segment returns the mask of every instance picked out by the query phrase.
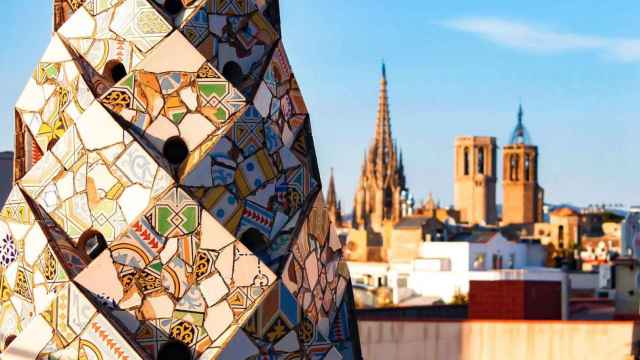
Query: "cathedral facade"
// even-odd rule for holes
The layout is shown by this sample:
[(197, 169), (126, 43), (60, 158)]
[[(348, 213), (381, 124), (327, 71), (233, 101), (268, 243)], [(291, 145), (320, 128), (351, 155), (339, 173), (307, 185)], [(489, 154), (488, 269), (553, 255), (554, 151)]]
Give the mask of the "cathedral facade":
[(408, 209), (405, 203), (409, 199), (403, 162), (392, 137), (390, 113), (388, 100), (386, 70), (383, 64), (376, 124), (375, 136), (371, 145), (366, 153), (359, 182), (355, 194), (353, 217), (353, 227), (357, 229), (365, 229), (380, 232), (386, 223), (396, 223)]

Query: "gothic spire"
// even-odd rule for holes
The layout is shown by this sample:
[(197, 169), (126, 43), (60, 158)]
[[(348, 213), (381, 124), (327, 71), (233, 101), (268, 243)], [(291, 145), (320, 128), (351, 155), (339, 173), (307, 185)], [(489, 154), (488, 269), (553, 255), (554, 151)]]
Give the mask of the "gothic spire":
[(389, 165), (394, 164), (396, 160), (394, 147), (391, 130), (390, 117), (387, 88), (386, 66), (383, 61), (382, 68), (382, 75), (380, 83), (380, 88), (378, 102), (378, 107), (376, 123), (376, 132), (371, 154), (374, 159), (370, 159), (370, 163), (375, 170), (376, 179), (380, 185), (384, 184), (386, 180), (394, 169), (390, 169)]
[(326, 205), (329, 213), (329, 217), (332, 222), (337, 226), (342, 226), (341, 203), (337, 199), (334, 177), (333, 168), (331, 168), (331, 173), (328, 187), (327, 200)]
[(327, 197), (327, 203), (326, 201), (327, 208), (331, 209), (337, 207), (337, 199), (335, 187), (334, 176), (334, 172), (332, 167), (331, 170), (328, 188)]
[(398, 177), (398, 183), (400, 187), (401, 190), (405, 190), (407, 188), (406, 183), (406, 178), (404, 164), (403, 157), (403, 153), (401, 149), (399, 150), (398, 161), (397, 171)]
[(386, 66), (384, 60), (382, 62), (382, 75), (384, 80), (386, 80)]
[(398, 155), (398, 147), (392, 136), (387, 86), (387, 77), (386, 66), (383, 61), (381, 69), (381, 74), (375, 130), (375, 135), (365, 154), (365, 160), (362, 168), (362, 172), (355, 197), (353, 223), (354, 227), (365, 227), (370, 226), (378, 231), (386, 220), (397, 221), (402, 217), (402, 193), (405, 189), (404, 166), (399, 166), (401, 161)]

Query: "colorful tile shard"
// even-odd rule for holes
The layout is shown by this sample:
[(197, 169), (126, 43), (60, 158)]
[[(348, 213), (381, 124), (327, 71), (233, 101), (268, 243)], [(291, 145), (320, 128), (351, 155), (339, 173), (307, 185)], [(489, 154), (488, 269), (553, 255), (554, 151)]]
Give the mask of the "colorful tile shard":
[(342, 255), (344, 246), (331, 223), (322, 194), (307, 110), (281, 41), (278, 0), (54, 0), (54, 37), (16, 104), (16, 183), (0, 214), (0, 350), (4, 359), (361, 359), (348, 270)]

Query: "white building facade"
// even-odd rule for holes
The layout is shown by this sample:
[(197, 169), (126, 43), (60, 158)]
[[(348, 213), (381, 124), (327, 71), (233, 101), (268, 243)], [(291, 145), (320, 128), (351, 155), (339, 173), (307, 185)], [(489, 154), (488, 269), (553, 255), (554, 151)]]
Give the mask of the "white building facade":
[(471, 241), (427, 242), (423, 243), (420, 250), (420, 257), (416, 260), (405, 262), (377, 263), (350, 262), (349, 266), (353, 282), (370, 286), (386, 286), (392, 289), (394, 304), (402, 304), (414, 298), (422, 298), (425, 302), (439, 300), (450, 303), (457, 293), (468, 295), (470, 280), (500, 280), (516, 275), (524, 279), (524, 274), (545, 273), (555, 273), (556, 270), (542, 269), (546, 254), (542, 245), (509, 241), (498, 232), (476, 237)]

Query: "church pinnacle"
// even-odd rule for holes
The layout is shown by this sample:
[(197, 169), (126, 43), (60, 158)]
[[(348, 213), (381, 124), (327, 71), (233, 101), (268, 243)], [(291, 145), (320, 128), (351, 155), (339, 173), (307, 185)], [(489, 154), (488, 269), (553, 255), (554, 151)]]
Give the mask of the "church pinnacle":
[(511, 135), (509, 144), (520, 144), (531, 145), (531, 139), (529, 134), (523, 122), (523, 118), (524, 114), (522, 105), (520, 103), (518, 110), (517, 118), (517, 122), (516, 126)]
[(373, 145), (370, 150), (370, 165), (372, 165), (377, 179), (382, 186), (393, 174), (397, 159), (393, 142), (391, 129), (386, 72), (386, 67), (383, 62), (382, 69), (382, 74), (380, 86), (376, 124), (376, 132)]
[(366, 155), (363, 170), (357, 190), (354, 208), (354, 226), (380, 228), (385, 221), (395, 222), (401, 218), (401, 194), (404, 189), (404, 168), (400, 164), (401, 160), (395, 143), (392, 136), (390, 112), (389, 108), (388, 89), (386, 66), (383, 61), (378, 100), (378, 107), (376, 116), (375, 135)]
[(326, 204), (329, 215), (330, 220), (337, 226), (342, 226), (342, 218), (340, 202), (337, 199), (334, 176), (334, 171), (332, 167), (331, 169), (330, 176), (326, 200), (327, 198)]

